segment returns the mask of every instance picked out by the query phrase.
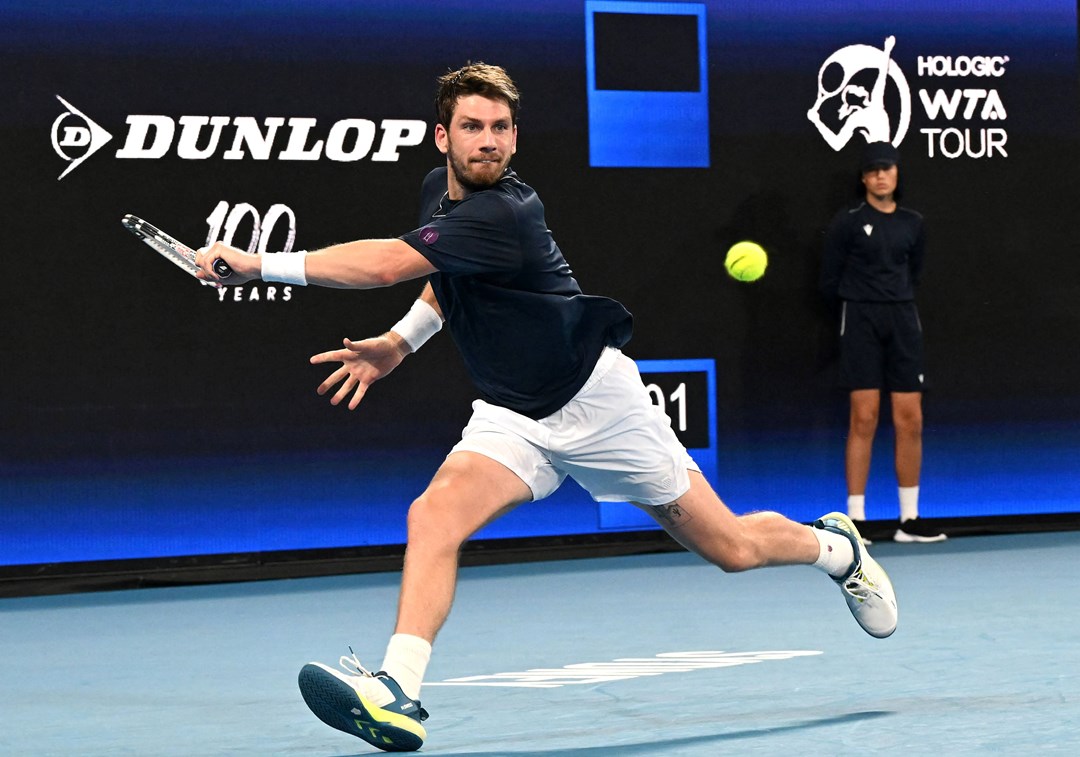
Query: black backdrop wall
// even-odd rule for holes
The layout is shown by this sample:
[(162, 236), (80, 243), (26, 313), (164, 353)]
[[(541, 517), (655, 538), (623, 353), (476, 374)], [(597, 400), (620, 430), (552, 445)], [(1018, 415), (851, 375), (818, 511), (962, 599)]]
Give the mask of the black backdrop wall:
[[(11, 565), (399, 543), (404, 509), (460, 432), (473, 394), (450, 339), (443, 334), (373, 391), (355, 414), (332, 407), (312, 391), (326, 373), (307, 364), (308, 355), (387, 328), (405, 311), (420, 285), (361, 293), (255, 285), (224, 293), (200, 287), (126, 234), (118, 220), (133, 212), (198, 246), (234, 213), (234, 243), (311, 249), (352, 238), (398, 235), (414, 227), (419, 181), (440, 159), (430, 136), (434, 77), (471, 59), (504, 64), (524, 92), (516, 170), (544, 199), (550, 225), (585, 290), (619, 298), (635, 315), (637, 331), (626, 352), (639, 360), (713, 359), (719, 490), (737, 510), (771, 505), (804, 520), (841, 502), (844, 397), (833, 388), (835, 321), (816, 291), (824, 226), (852, 194), (862, 133), (844, 139), (847, 119), (875, 116), (902, 153), (906, 203), (925, 214), (931, 241), (920, 304), (928, 345), (926, 515), (942, 517), (1074, 512), (1080, 499), (1079, 249), (1073, 227), (1080, 213), (1076, 5), (1071, 2), (861, 2), (810, 3), (414, 2), (231, 3), (5, 3), (0, 123), (6, 236), (0, 380), (0, 451), (3, 468), (0, 562)], [(573, 492), (487, 533), (497, 538), (602, 531), (594, 505)], [(768, 274), (752, 286), (732, 281), (722, 270), (723, 251), (740, 238), (758, 240), (771, 254)], [(892, 508), (886, 445), (877, 454), (875, 514), (887, 518)], [(635, 50), (647, 89), (597, 80), (596, 71), (624, 71)], [(687, 37), (661, 43), (633, 37), (644, 28)], [(873, 100), (874, 85), (885, 60), (891, 61), (882, 100)], [(594, 23), (652, 14), (645, 26)]]

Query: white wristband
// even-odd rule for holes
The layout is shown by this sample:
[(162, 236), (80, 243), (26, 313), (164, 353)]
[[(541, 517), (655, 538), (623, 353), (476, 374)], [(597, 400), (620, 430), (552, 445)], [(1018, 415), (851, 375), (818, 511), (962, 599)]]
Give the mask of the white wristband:
[(292, 253), (262, 253), (261, 258), (261, 277), (263, 281), (293, 284), (303, 286), (307, 285), (305, 262), (307, 251), (299, 251)]
[(404, 317), (390, 329), (401, 337), (415, 353), (423, 344), (442, 328), (443, 322), (438, 312), (430, 305), (422, 299), (417, 299)]

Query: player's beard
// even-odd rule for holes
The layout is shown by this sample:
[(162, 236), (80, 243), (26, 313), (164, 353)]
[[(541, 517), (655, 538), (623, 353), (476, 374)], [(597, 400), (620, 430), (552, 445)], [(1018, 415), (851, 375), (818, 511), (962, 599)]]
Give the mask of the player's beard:
[(451, 143), (448, 153), (450, 168), (453, 172), (456, 180), (463, 188), (470, 192), (483, 190), (494, 186), (502, 177), (509, 161), (503, 160), (494, 165), (483, 173), (470, 172), (468, 162), (460, 160), (454, 153)]

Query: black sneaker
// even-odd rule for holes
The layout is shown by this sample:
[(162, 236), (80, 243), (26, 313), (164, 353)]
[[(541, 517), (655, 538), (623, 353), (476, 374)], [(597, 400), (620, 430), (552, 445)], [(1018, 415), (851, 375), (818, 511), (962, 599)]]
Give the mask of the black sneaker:
[(947, 536), (939, 530), (917, 517), (901, 522), (894, 536), (895, 542), (908, 543), (926, 543), (945, 541)]

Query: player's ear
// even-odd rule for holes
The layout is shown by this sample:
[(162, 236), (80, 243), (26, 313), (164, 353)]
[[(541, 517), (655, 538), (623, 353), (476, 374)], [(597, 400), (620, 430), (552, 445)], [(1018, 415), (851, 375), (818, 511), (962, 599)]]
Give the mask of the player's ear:
[(518, 130), (516, 124), (513, 127), (512, 142), (511, 151), (511, 155), (516, 154), (517, 142)]
[(437, 123), (434, 130), (435, 142), (438, 149), (444, 154), (448, 153), (449, 147), (449, 136), (447, 130), (441, 123)]

